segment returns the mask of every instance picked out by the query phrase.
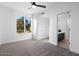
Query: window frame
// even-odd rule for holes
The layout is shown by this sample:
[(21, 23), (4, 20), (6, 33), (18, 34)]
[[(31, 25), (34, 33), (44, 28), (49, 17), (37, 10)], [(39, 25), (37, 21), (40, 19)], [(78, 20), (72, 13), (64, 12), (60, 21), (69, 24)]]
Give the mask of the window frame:
[(17, 32), (17, 15), (16, 17), (16, 33), (19, 34), (24, 34), (28, 33), (27, 31), (26, 33), (27, 28), (26, 30), (26, 18), (25, 20), (26, 17), (30, 18), (31, 22), (30, 25), (31, 23), (31, 32), (29, 32), (30, 33), (32, 33), (32, 18), (27, 16), (22, 16), (24, 17), (23, 21), (24, 19), (24, 32), (21, 33)]

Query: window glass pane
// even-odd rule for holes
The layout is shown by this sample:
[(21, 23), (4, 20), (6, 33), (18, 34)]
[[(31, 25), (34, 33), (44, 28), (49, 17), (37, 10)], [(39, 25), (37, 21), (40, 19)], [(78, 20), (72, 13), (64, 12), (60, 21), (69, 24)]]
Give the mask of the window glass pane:
[(24, 33), (24, 16), (18, 16), (16, 17), (17, 21), (17, 33)]
[(25, 26), (26, 32), (30, 33), (31, 31), (31, 18), (27, 17), (25, 17)]

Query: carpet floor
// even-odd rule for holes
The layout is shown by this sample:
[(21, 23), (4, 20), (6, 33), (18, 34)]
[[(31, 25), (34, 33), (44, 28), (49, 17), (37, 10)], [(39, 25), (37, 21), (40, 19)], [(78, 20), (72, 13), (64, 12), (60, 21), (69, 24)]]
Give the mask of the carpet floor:
[(6, 44), (1, 45), (0, 48), (0, 56), (79, 56), (79, 54), (78, 54), (71, 52), (67, 49), (62, 48), (57, 46), (55, 46), (47, 42), (43, 42), (38, 40), (26, 40), (24, 41), (20, 41)]

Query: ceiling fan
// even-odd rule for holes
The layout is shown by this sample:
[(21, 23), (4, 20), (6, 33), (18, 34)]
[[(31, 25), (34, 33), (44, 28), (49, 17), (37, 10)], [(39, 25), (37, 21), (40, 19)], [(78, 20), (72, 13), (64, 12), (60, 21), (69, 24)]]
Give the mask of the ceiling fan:
[(29, 8), (28, 9), (34, 8), (37, 7), (46, 8), (46, 6), (42, 5), (38, 5), (34, 2), (31, 2), (31, 5), (33, 5)]

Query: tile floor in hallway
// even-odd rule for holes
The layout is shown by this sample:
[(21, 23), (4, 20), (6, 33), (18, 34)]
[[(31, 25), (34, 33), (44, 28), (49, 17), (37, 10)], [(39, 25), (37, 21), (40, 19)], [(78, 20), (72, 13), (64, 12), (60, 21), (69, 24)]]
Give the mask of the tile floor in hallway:
[(58, 46), (64, 48), (69, 49), (69, 41), (68, 41), (64, 39), (65, 40), (61, 40), (63, 41), (58, 42)]

